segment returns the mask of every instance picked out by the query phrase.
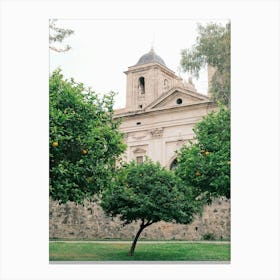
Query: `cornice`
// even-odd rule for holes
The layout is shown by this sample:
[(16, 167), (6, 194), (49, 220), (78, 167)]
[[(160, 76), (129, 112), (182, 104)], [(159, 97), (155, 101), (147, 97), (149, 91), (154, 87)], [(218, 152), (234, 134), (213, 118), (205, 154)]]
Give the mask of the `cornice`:
[(210, 101), (202, 101), (197, 103), (191, 104), (182, 105), (174, 107), (166, 108), (161, 108), (147, 109), (130, 112), (127, 112), (114, 115), (114, 118), (125, 118), (136, 117), (138, 118), (142, 116), (156, 115), (159, 114), (171, 112), (176, 112), (184, 111), (189, 109), (192, 110), (198, 108), (204, 107), (211, 108), (216, 108), (217, 106), (214, 102)]
[(128, 70), (123, 72), (126, 74), (131, 73), (135, 73), (151, 69), (152, 68), (160, 68), (164, 73), (174, 76), (172, 77), (177, 77), (174, 71), (173, 71), (167, 67), (164, 66), (156, 62), (152, 62), (154, 63), (148, 63), (144, 65), (134, 66), (128, 67)]

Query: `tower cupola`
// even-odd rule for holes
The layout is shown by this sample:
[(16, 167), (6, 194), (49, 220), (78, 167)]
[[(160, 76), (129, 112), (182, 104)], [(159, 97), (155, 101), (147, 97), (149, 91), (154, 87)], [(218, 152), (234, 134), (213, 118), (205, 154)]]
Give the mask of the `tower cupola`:
[(137, 66), (149, 63), (158, 63), (166, 67), (166, 65), (164, 61), (160, 56), (156, 54), (153, 48), (151, 48), (151, 50), (147, 53), (141, 56), (136, 65), (134, 66)]

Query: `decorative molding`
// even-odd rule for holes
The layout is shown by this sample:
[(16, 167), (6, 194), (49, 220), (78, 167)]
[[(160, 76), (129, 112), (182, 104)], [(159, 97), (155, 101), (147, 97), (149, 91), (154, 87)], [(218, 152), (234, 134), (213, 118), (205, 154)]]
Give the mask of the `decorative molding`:
[(136, 154), (145, 154), (146, 152), (147, 151), (141, 148), (135, 148), (137, 149), (133, 150), (133, 153)]
[(143, 132), (137, 133), (138, 132), (131, 134), (131, 137), (136, 140), (141, 140), (145, 138), (148, 134), (147, 132)]
[(162, 137), (163, 133), (163, 130), (165, 129), (161, 128), (158, 128), (154, 129), (150, 131), (152, 138), (155, 138)]
[(129, 134), (131, 133), (126, 132), (128, 133), (124, 133), (124, 141), (127, 141), (129, 137)]
[(176, 145), (178, 147), (180, 147), (184, 144), (185, 140), (181, 139), (178, 139)]

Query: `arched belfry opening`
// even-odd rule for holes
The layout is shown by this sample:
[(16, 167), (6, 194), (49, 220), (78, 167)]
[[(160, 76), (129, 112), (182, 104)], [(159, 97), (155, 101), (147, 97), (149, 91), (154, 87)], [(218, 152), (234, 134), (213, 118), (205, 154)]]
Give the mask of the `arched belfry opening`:
[[(166, 92), (177, 78), (174, 72), (167, 67), (164, 61), (161, 57), (157, 55), (152, 48), (149, 52), (141, 56), (137, 63), (135, 65), (128, 67), (128, 70), (124, 72), (127, 76), (126, 101), (126, 111), (132, 111), (142, 110), (145, 108), (159, 97), (163, 92), (166, 86)], [(165, 78), (167, 80), (164, 82)]]
[(138, 86), (140, 95), (141, 94), (145, 94), (145, 78), (141, 76), (138, 81)]

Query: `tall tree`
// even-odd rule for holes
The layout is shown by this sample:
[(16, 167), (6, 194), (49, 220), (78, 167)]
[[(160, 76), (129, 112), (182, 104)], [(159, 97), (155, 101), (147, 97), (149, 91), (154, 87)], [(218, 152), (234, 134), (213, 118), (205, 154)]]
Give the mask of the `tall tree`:
[(125, 151), (125, 146), (123, 143), (123, 134), (118, 131), (118, 127), (119, 123), (113, 119), (113, 93), (108, 94), (101, 98), (95, 93), (80, 83), (76, 83), (73, 79), (69, 80), (65, 79), (61, 73), (61, 70), (56, 70), (51, 75), (49, 81), (49, 111), (49, 144), (50, 166), (50, 196), (54, 199), (64, 203), (68, 201), (73, 201), (77, 203), (83, 203), (84, 199), (90, 199), (104, 187), (108, 185), (112, 180), (117, 159)]
[(230, 23), (226, 24), (226, 26), (211, 23), (205, 26), (198, 24), (198, 35), (195, 44), (189, 49), (182, 50), (181, 55), (181, 61), (180, 63), (183, 70), (189, 72), (198, 79), (200, 70), (207, 65), (216, 69), (212, 78), (210, 91), (212, 94), (212, 101), (218, 101), (225, 105), (230, 106), (230, 93), (231, 89), (230, 82), (230, 70), (231, 66), (230, 59), (230, 46), (231, 32)]
[(59, 52), (65, 52), (71, 49), (70, 45), (62, 46), (59, 47), (54, 45), (57, 43), (62, 43), (64, 39), (74, 33), (74, 31), (70, 29), (66, 29), (57, 27), (56, 25), (57, 19), (50, 19), (49, 22), (49, 48), (54, 51)]
[(223, 196), (230, 199), (230, 114), (230, 109), (221, 106), (219, 112), (212, 112), (205, 117), (194, 127), (195, 137), (195, 141), (191, 141), (189, 145), (185, 145), (178, 153), (178, 166), (175, 172), (182, 180), (186, 186), (191, 186), (195, 191), (197, 196), (203, 197), (209, 204), (214, 197), (219, 197)]
[(146, 160), (143, 164), (137, 164), (133, 161), (120, 167), (115, 178), (114, 185), (107, 189), (103, 192), (101, 205), (105, 213), (113, 217), (118, 216), (126, 224), (136, 221), (141, 221), (139, 229), (130, 248), (130, 256), (133, 256), (137, 241), (140, 235), (145, 228), (159, 221), (174, 222), (186, 224), (190, 223), (193, 219), (194, 214), (201, 212), (201, 202), (193, 197), (192, 188), (183, 186), (175, 175), (173, 171), (169, 171), (162, 167), (158, 163), (154, 163), (150, 160)]

